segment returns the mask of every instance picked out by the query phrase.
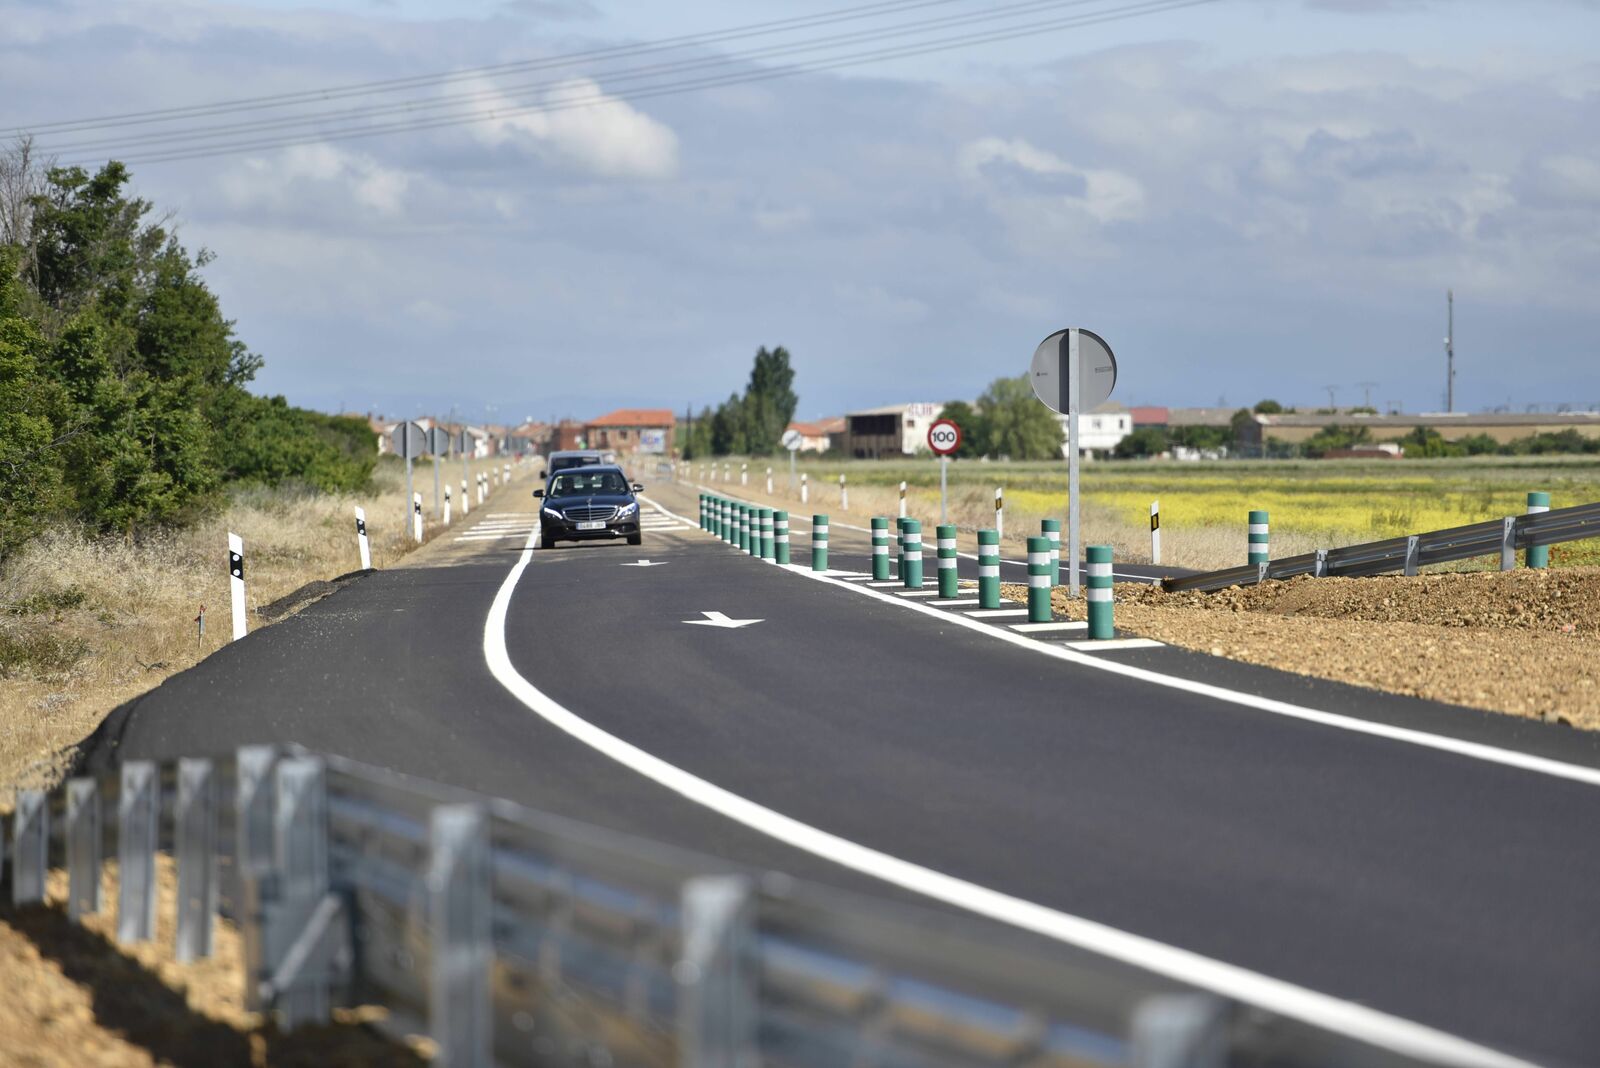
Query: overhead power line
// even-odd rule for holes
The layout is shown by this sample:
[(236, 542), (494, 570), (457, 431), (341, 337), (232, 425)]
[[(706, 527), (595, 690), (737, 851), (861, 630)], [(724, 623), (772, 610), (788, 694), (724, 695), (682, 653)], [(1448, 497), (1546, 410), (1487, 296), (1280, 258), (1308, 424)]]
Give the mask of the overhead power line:
[(751, 50), (592, 74), (572, 74), (559, 78), (407, 100), (386, 104), (298, 114), (276, 118), (132, 134), (80, 141), (50, 142), (47, 149), (58, 154), (113, 151), (118, 149), (204, 140), (216, 135), (301, 127), (317, 123), (439, 111), (475, 101), (493, 101), (568, 87), (576, 77), (604, 78), (608, 88), (666, 74), (679, 74), (876, 41), (926, 34), (953, 27), (1001, 21), (1043, 11), (1108, 3), (1112, 0), (1022, 0), (1011, 4), (942, 17), (767, 46)]
[[(318, 143), (356, 139), (618, 103), (776, 79), (946, 51), (1135, 18), (1219, 2), (1215, 0), (1140, 0), (1073, 15), (894, 46), (818, 58), (809, 62), (644, 85), (632, 90), (614, 93), (603, 90), (528, 104), (461, 111), (414, 120), (291, 131), (295, 128), (401, 111), (431, 110), (435, 100), (426, 100), (412, 106), (357, 110), (350, 116), (327, 113), (273, 121), (276, 128), (288, 127), (281, 136), (251, 137), (259, 131), (257, 123), (232, 124), (200, 131), (181, 131), (140, 140), (151, 147), (147, 154), (132, 153), (126, 163), (161, 163)], [(1075, 6), (1104, 0), (1029, 0), (1006, 9), (1010, 17), (1053, 6)], [(651, 73), (623, 71), (599, 76), (614, 81), (631, 81)], [(927, 30), (902, 27), (895, 32), (881, 31), (884, 37), (915, 35)], [(815, 42), (777, 46), (786, 49), (816, 50)], [(740, 55), (711, 65), (749, 60)], [(502, 89), (487, 95), (529, 91)], [(571, 85), (571, 78), (547, 86)], [(79, 150), (89, 150), (90, 144), (79, 144)], [(190, 138), (199, 143), (177, 144)]]
[(294, 105), (390, 92), (488, 76), (555, 68), (603, 59), (621, 58), (659, 51), (725, 43), (729, 41), (896, 13), (901, 11), (949, 5), (963, 0), (882, 0), (868, 4), (713, 31), (524, 60), (292, 92), (230, 99), (201, 104), (23, 125), (12, 133), (43, 133), (169, 121), (182, 118)]

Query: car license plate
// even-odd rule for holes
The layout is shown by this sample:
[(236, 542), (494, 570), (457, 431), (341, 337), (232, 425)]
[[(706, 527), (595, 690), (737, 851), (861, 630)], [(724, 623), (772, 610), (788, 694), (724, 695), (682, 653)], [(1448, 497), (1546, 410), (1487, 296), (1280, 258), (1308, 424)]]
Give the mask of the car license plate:
[(600, 530), (604, 529), (606, 525), (604, 521), (580, 521), (575, 524), (576, 530), (581, 531), (587, 531)]

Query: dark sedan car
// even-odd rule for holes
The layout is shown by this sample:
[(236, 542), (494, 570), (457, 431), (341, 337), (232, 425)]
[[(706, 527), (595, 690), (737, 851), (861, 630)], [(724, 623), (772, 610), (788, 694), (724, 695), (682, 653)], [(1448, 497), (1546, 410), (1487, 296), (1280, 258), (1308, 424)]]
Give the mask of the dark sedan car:
[(642, 540), (639, 518), (639, 505), (633, 494), (643, 490), (642, 484), (630, 484), (620, 468), (614, 465), (571, 467), (553, 474), (544, 489), (534, 491), (534, 496), (543, 499), (540, 515), (541, 529), (540, 545), (546, 549), (561, 541), (626, 537), (629, 544), (640, 545)]

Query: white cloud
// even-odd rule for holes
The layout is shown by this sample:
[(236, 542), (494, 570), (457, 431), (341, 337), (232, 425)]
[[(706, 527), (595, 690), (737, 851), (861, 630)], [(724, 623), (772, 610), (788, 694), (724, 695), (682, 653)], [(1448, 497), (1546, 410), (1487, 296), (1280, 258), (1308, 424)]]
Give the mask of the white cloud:
[(401, 170), (381, 164), (371, 157), (324, 143), (289, 147), (273, 157), (249, 157), (228, 167), (219, 182), (225, 199), (235, 208), (291, 208), (305, 195), (324, 201), (339, 196), (380, 216), (397, 216), (404, 208), (412, 177)]
[(597, 82), (577, 77), (538, 95), (536, 100), (506, 96), (487, 81), (467, 83), (475, 98), (473, 109), (492, 113), (469, 127), (478, 138), (490, 145), (512, 144), (566, 160), (589, 173), (603, 177), (660, 179), (672, 176), (678, 169), (678, 140), (672, 129), (602, 90)]

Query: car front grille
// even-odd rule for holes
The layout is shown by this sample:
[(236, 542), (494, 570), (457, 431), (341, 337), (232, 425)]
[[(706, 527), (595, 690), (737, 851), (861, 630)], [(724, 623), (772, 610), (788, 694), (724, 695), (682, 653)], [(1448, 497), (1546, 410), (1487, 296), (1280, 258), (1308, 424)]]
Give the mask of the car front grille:
[(594, 506), (575, 506), (569, 507), (564, 510), (565, 517), (570, 521), (608, 521), (615, 517), (617, 510), (615, 506)]

